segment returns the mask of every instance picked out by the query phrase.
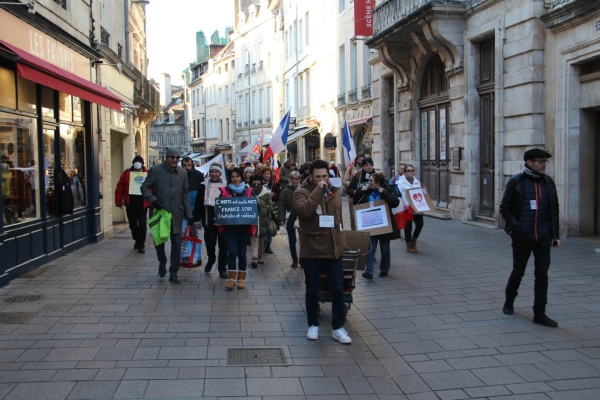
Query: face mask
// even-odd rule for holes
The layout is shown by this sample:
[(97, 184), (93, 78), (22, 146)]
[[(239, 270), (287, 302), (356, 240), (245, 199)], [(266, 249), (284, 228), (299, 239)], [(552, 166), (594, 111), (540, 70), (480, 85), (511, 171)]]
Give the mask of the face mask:
[(142, 163), (138, 162), (135, 162), (133, 165), (136, 170), (138, 170), (142, 169)]

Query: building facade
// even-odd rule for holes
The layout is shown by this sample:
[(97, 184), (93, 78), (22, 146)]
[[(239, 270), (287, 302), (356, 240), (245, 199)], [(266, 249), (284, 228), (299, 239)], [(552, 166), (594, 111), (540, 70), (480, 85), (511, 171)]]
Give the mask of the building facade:
[(236, 2), (236, 10), (239, 10), (234, 31), (229, 37), (235, 46), (235, 124), (234, 145), (236, 149), (234, 163), (240, 164), (245, 158), (252, 145), (263, 131), (266, 144), (285, 113), (282, 100), (283, 94), (281, 55), (283, 54), (283, 32), (281, 28), (280, 0), (250, 1)]
[(87, 1), (74, 0), (69, 2), (35, 2), (30, 5), (18, 2), (0, 5), (0, 146), (2, 191), (0, 195), (0, 208), (2, 212), (0, 229), (0, 286), (28, 271), (103, 237), (101, 198), (109, 193), (102, 194), (100, 145), (102, 109), (121, 111), (121, 92), (126, 93), (128, 88), (120, 88), (119, 93), (113, 93), (97, 83), (101, 77), (92, 65), (105, 57), (99, 52), (100, 33), (92, 21), (96, 12)]

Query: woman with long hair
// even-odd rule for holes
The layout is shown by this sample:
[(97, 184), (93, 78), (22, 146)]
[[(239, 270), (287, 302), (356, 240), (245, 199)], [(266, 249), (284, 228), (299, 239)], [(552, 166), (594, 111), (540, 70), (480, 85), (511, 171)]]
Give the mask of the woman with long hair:
[[(247, 264), (246, 253), (246, 249), (249, 237), (254, 235), (256, 231), (256, 225), (222, 225), (219, 230), (224, 236), (229, 250), (228, 261), (228, 281), (226, 285), (226, 290), (232, 290), (237, 285), (238, 289), (244, 289), (245, 285)], [(227, 186), (220, 188), (221, 193), (220, 198), (241, 197), (253, 197), (252, 189), (248, 188), (243, 180), (243, 170), (235, 166), (231, 171), (227, 182)]]
[[(404, 231), (405, 235), (405, 239), (407, 246), (407, 252), (412, 253), (417, 253), (417, 248), (416, 243), (424, 224), (423, 218), (423, 214), (414, 212), (414, 220), (415, 230), (412, 232), (413, 225), (413, 221), (407, 221)], [(398, 179), (397, 184), (400, 193), (404, 194), (409, 189), (418, 188), (422, 186), (418, 179), (414, 176), (415, 170), (414, 166), (410, 164), (406, 164), (404, 171), (404, 175)]]
[(383, 174), (381, 173), (370, 174), (368, 186), (364, 186), (360, 189), (355, 191), (354, 196), (354, 205), (355, 205), (383, 200), (387, 202), (389, 210), (388, 220), (391, 222), (393, 231), (390, 233), (372, 236), (370, 238), (370, 250), (368, 254), (365, 270), (362, 276), (367, 279), (373, 279), (375, 255), (378, 241), (380, 245), (382, 258), (380, 265), (380, 277), (384, 277), (388, 275), (390, 267), (390, 241), (399, 238), (399, 231), (391, 210), (399, 205), (399, 200), (394, 190), (389, 187)]

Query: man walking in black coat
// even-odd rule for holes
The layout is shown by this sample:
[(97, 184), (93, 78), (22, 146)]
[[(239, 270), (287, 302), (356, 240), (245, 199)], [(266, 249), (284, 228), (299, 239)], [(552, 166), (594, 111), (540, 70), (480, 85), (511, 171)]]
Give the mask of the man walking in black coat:
[(549, 153), (541, 149), (531, 149), (524, 153), (525, 167), (523, 172), (514, 176), (508, 181), (500, 206), (500, 212), (505, 221), (505, 231), (512, 237), (513, 259), (513, 269), (506, 287), (506, 299), (503, 308), (504, 313), (510, 315), (514, 313), (514, 302), (531, 253), (533, 252), (535, 269), (534, 300), (533, 309), (534, 313), (533, 322), (539, 324), (550, 327), (557, 327), (558, 323), (546, 316), (545, 311), (547, 302), (548, 280), (548, 272), (550, 264), (550, 248), (560, 246), (559, 233), (559, 207), (555, 182), (545, 174), (547, 159), (551, 157)]

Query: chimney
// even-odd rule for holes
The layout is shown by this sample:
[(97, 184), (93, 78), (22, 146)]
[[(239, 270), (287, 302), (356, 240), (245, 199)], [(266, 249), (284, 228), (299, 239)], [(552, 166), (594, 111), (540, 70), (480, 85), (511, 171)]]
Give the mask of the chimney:
[(172, 93), (171, 78), (169, 74), (167, 73), (163, 73), (161, 74), (162, 80), (162, 84), (160, 88), (161, 102), (161, 106), (163, 107), (169, 105), (171, 101)]

